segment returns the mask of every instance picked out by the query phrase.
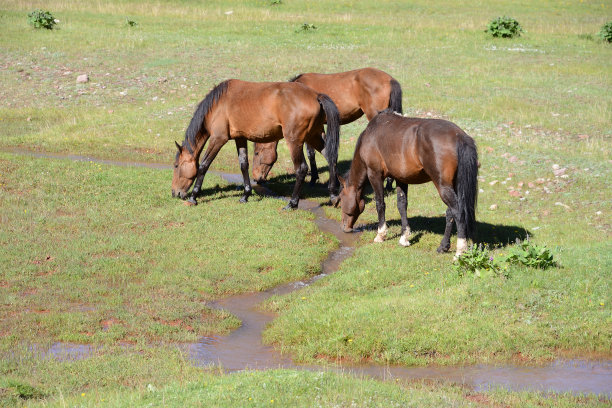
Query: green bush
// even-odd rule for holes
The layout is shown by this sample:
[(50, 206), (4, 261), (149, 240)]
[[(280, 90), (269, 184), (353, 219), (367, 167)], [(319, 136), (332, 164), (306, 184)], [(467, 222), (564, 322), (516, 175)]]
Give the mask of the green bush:
[(520, 264), (531, 267), (545, 269), (556, 265), (552, 254), (548, 248), (538, 246), (527, 239), (522, 242), (517, 242), (517, 245), (513, 246), (509, 249), (509, 254), (503, 259), (507, 262), (513, 264)]
[(58, 21), (54, 17), (49, 11), (44, 11), (40, 9), (37, 9), (28, 14), (28, 20), (29, 24), (38, 29), (43, 28), (51, 30), (56, 25)]
[(612, 21), (609, 21), (601, 27), (600, 32), (599, 30), (598, 36), (604, 41), (610, 43), (612, 43)]
[(504, 17), (499, 17), (494, 20), (490, 22), (485, 32), (490, 33), (493, 37), (512, 38), (516, 36), (520, 36), (522, 32), (524, 32), (518, 21), (511, 17), (503, 16)]
[(316, 30), (317, 28), (314, 24), (308, 23), (304, 23), (295, 31), (298, 32), (307, 32)]
[(482, 277), (494, 275), (501, 275), (501, 268), (489, 251), (487, 247), (481, 244), (477, 245), (473, 245), (460, 256), (453, 265), (453, 267), (460, 276), (464, 276), (467, 274), (471, 274), (477, 277)]

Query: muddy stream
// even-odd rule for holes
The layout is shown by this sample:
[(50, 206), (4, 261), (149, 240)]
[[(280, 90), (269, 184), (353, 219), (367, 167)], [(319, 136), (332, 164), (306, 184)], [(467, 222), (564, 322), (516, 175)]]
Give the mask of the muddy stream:
[[(372, 364), (338, 365), (334, 364), (320, 365), (302, 365), (293, 362), (290, 356), (282, 354), (272, 347), (263, 344), (261, 335), (267, 324), (274, 320), (275, 314), (257, 309), (259, 304), (273, 295), (282, 295), (298, 290), (336, 271), (343, 260), (353, 253), (359, 233), (344, 234), (338, 222), (328, 219), (318, 203), (302, 199), (299, 204), (299, 209), (312, 212), (316, 217), (314, 221), (322, 232), (332, 234), (340, 241), (340, 247), (329, 254), (322, 264), (320, 274), (307, 280), (282, 285), (263, 292), (241, 294), (209, 303), (210, 307), (227, 310), (242, 320), (242, 325), (227, 336), (202, 337), (199, 342), (182, 347), (193, 363), (199, 366), (219, 365), (228, 371), (280, 368), (301, 369), (316, 371), (333, 371), (386, 380), (393, 379), (407, 380), (420, 379), (447, 381), (467, 386), (477, 391), (499, 386), (515, 390), (530, 390), (555, 392), (590, 393), (612, 396), (612, 360), (558, 360), (543, 366), (480, 365), (452, 367), (418, 367), (384, 366)], [(172, 166), (155, 164), (122, 162), (96, 159), (83, 156), (27, 152), (20, 150), (11, 150), (10, 152), (48, 158), (59, 158), (132, 167), (147, 167), (167, 170)], [(74, 351), (71, 345), (56, 343), (48, 353), (60, 356), (86, 357), (86, 350)], [(210, 171), (231, 183), (242, 184), (241, 175)], [(256, 184), (253, 189), (260, 195), (275, 196), (272, 192)]]

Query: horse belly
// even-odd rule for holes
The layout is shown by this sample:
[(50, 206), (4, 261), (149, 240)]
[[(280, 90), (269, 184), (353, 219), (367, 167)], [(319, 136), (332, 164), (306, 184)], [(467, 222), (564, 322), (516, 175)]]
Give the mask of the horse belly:
[(407, 159), (403, 154), (393, 154), (388, 156), (386, 161), (387, 171), (387, 175), (403, 183), (410, 184), (419, 184), (431, 181), (429, 175), (424, 171), (423, 167), (419, 161), (414, 159)]
[(280, 125), (270, 126), (255, 126), (251, 125), (240, 128), (234, 128), (230, 129), (230, 136), (232, 139), (241, 138), (245, 138), (250, 141), (258, 143), (265, 143), (277, 141), (283, 137), (282, 128)]

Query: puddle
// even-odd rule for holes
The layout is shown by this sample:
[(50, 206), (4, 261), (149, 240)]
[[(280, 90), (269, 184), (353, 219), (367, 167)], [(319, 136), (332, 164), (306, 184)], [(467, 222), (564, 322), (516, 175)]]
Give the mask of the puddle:
[[(340, 247), (330, 253), (321, 266), (322, 273), (307, 280), (282, 285), (267, 291), (237, 295), (211, 303), (209, 306), (226, 310), (238, 317), (242, 322), (242, 326), (226, 336), (204, 337), (197, 343), (180, 346), (193, 363), (199, 366), (219, 365), (228, 371), (252, 369), (286, 368), (319, 371), (333, 371), (387, 380), (391, 379), (412, 380), (418, 379), (441, 380), (466, 385), (477, 391), (499, 386), (514, 390), (529, 390), (555, 392), (589, 393), (612, 396), (612, 361), (570, 360), (559, 360), (547, 365), (535, 367), (523, 366), (496, 366), (482, 365), (459, 367), (417, 367), (383, 366), (371, 364), (355, 365), (333, 365), (323, 366), (295, 364), (288, 355), (283, 355), (272, 347), (263, 344), (261, 340), (262, 331), (275, 317), (274, 313), (258, 310), (257, 305), (271, 296), (286, 294), (300, 289), (336, 271), (342, 261), (352, 255), (360, 233), (345, 234), (338, 223), (325, 217), (324, 211), (317, 203), (301, 199), (299, 205), (300, 209), (312, 212), (316, 217), (314, 221), (321, 231), (333, 234), (340, 241)], [(63, 343), (55, 343), (42, 355), (60, 359), (81, 359), (90, 356), (95, 350), (89, 346)], [(37, 157), (69, 159), (124, 166), (171, 169), (170, 165), (100, 160), (84, 156), (27, 152), (14, 150), (13, 152)], [(242, 184), (242, 175), (212, 172), (231, 183)], [(254, 189), (261, 195), (275, 196), (272, 192), (259, 185), (253, 185)]]

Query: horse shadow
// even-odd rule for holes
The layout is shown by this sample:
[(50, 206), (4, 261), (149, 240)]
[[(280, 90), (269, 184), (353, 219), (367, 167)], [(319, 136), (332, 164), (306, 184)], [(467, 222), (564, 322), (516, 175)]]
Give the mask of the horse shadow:
[[(518, 240), (522, 241), (533, 236), (532, 232), (520, 226), (514, 225), (493, 224), (485, 222), (476, 222), (476, 236), (474, 240), (475, 244), (484, 244), (492, 248), (501, 248), (513, 244)], [(426, 232), (443, 235), (445, 230), (446, 220), (444, 216), (434, 217), (415, 216), (408, 218), (409, 225), (414, 234), (409, 238), (412, 244), (418, 242), (422, 235)], [(362, 228), (368, 230), (376, 230), (378, 227), (378, 222), (362, 225)], [(387, 220), (387, 224), (391, 226), (401, 226), (401, 220)], [(456, 227), (454, 227), (454, 233), (456, 233)]]
[[(291, 196), (296, 179), (294, 174), (281, 174), (270, 177), (262, 185), (280, 195), (285, 196)], [(329, 194), (327, 182), (318, 181), (315, 185), (310, 183), (310, 170), (302, 186), (300, 198), (324, 198), (329, 197)], [(351, 160), (342, 160), (337, 162), (337, 174), (344, 177), (350, 169)], [(367, 204), (371, 199), (371, 188), (367, 182), (365, 198)], [(317, 167), (320, 175), (330, 172), (328, 165)]]

